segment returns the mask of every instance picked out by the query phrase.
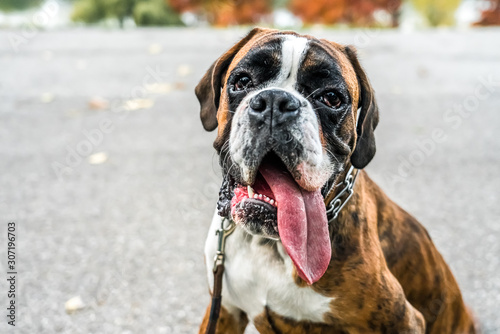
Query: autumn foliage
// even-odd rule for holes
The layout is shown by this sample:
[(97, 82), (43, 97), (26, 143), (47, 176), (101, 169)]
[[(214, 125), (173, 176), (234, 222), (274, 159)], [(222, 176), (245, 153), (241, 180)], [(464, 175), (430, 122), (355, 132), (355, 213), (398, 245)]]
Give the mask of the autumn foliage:
[(240, 24), (252, 24), (259, 23), (265, 15), (271, 13), (272, 9), (271, 1), (267, 0), (166, 0), (172, 8), (179, 12), (189, 11), (201, 13), (205, 16), (208, 22), (214, 25), (220, 26), (224, 26)]
[(313, 1), (307, 0), (291, 0), (290, 4), (290, 8), (292, 12), (303, 20), (307, 24), (327, 24), (342, 23), (367, 26), (374, 24), (375, 20), (373, 14), (378, 10), (385, 10), (391, 17), (391, 22), (393, 26), (397, 25), (397, 17), (399, 8), (401, 4), (401, 0), (317, 0)]
[(480, 20), (475, 24), (477, 25), (485, 25), (483, 26), (492, 25), (500, 25), (500, 0), (490, 0), (490, 7), (482, 12)]

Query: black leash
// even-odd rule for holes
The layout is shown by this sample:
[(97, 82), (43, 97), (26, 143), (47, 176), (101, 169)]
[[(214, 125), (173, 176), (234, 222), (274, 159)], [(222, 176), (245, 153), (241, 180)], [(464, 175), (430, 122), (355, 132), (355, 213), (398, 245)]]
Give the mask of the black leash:
[[(212, 299), (210, 313), (208, 323), (205, 334), (215, 334), (217, 322), (220, 316), (222, 287), (224, 268), (226, 238), (233, 232), (236, 227), (235, 222), (226, 218), (222, 218), (221, 223), (221, 227), (216, 231), (216, 235), (218, 235), (218, 245), (217, 252), (214, 259), (213, 274), (214, 272), (214, 282), (212, 294)], [(224, 226), (227, 220), (230, 224), (226, 227)]]

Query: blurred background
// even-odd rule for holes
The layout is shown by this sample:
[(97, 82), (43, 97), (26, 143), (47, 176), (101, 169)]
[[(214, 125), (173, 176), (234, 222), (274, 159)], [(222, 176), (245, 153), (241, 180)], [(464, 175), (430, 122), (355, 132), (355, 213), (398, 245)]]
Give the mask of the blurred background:
[(466, 27), (471, 26), (488, 26), (500, 24), (500, 0), (312, 0), (131, 0), (3, 0), (0, 4), (0, 27), (14, 27), (26, 24), (45, 29), (56, 27), (79, 26), (86, 24), (96, 24), (102, 27), (173, 26), (208, 26), (225, 27), (239, 25), (260, 25), (294, 28), (313, 25), (331, 25), (339, 27), (402, 27), (408, 29), (412, 28), (454, 26)]
[(2, 312), (0, 333), (196, 333), (209, 299), (203, 256), (203, 246), (221, 182), (217, 158), (211, 145), (216, 135), (203, 131), (199, 119), (199, 106), (192, 90), (213, 61), (247, 33), (253, 25), (295, 30), (356, 47), (376, 93), (382, 117), (376, 132), (377, 155), (367, 168), (369, 174), (397, 203), (417, 217), (427, 229), (458, 280), (465, 299), (480, 320), (485, 333), (500, 333), (500, 213), (499, 198), (500, 140), (500, 27), (500, 0), (250, 0), (244, 1), (196, 0), (0, 0), (0, 220), (3, 226), (0, 232), (0, 309), (7, 307), (7, 222), (17, 223), (18, 294), (16, 327), (8, 326)]

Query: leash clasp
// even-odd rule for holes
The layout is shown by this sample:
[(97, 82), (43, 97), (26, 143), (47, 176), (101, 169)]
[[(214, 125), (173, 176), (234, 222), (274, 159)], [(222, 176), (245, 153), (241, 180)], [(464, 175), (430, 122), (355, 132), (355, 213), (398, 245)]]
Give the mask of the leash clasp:
[[(218, 237), (218, 243), (217, 252), (214, 258), (213, 272), (217, 271), (216, 270), (218, 265), (222, 265), (224, 263), (225, 255), (225, 250), (226, 238), (235, 230), (236, 226), (235, 222), (230, 219), (224, 217), (221, 221), (221, 228), (217, 229), (215, 233)], [(229, 223), (227, 227), (225, 227), (225, 222), (228, 221)]]

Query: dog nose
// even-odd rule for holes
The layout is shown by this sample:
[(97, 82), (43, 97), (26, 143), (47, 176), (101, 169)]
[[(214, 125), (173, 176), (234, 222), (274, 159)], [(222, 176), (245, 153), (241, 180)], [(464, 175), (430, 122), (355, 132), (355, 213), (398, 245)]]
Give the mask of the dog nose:
[(249, 112), (252, 119), (257, 122), (271, 122), (272, 126), (281, 124), (297, 117), (299, 112), (300, 105), (300, 101), (292, 94), (282, 90), (265, 90), (252, 98), (249, 102)]

